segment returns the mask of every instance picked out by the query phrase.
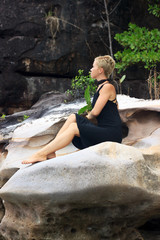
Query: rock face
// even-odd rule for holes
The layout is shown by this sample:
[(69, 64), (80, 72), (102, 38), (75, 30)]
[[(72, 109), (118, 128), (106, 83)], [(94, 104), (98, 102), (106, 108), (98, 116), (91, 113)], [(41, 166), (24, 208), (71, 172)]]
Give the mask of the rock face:
[[(70, 81), (77, 73), (78, 69), (84, 69), (87, 75), (91, 67), (94, 57), (98, 55), (108, 54), (108, 34), (107, 25), (103, 19), (107, 18), (105, 17), (104, 1), (97, 1), (81, 0), (77, 1), (73, 0), (38, 1), (0, 0), (0, 13), (1, 15), (0, 24), (0, 111), (8, 114), (25, 109), (30, 108), (39, 98), (43, 93), (54, 90), (63, 92), (70, 87)], [(111, 30), (112, 38), (117, 32), (121, 32), (127, 29), (128, 23), (132, 21), (140, 25), (148, 27), (159, 27), (159, 23), (157, 19), (147, 13), (147, 4), (145, 0), (137, 1), (139, 0), (130, 1), (124, 0), (119, 3), (116, 9), (112, 11), (115, 7), (118, 1), (111, 1), (108, 7), (110, 13)], [(133, 67), (127, 74), (129, 82), (125, 81), (123, 92), (128, 95), (128, 88), (130, 96), (141, 97), (147, 97), (148, 93), (146, 83), (147, 75), (137, 67)], [(114, 53), (120, 48), (113, 39), (113, 45)], [(141, 90), (143, 87), (143, 93), (137, 91), (137, 82)]]

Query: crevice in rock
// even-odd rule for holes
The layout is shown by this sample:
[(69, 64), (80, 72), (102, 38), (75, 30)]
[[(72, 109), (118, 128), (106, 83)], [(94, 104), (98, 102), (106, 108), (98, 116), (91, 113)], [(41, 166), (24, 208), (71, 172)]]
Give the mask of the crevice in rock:
[(122, 138), (124, 138), (128, 136), (129, 129), (127, 125), (125, 125), (127, 124), (123, 122), (122, 125)]
[(0, 159), (1, 161), (7, 157), (8, 151), (4, 148), (8, 145), (8, 141), (5, 142), (1, 143), (0, 144)]
[(154, 218), (148, 221), (142, 226), (139, 229), (140, 232), (144, 239), (145, 240), (159, 240), (160, 238), (160, 217), (158, 218), (154, 219), (156, 218)]
[(19, 70), (18, 71), (14, 71), (17, 73), (21, 75), (22, 76), (27, 77), (25, 76), (30, 77), (48, 77), (52, 78), (50, 77), (57, 78), (61, 78), (62, 80), (62, 78), (66, 79), (67, 77), (67, 76), (56, 74), (52, 74), (46, 73), (48, 74), (43, 73), (33, 72), (27, 72)]
[[(5, 208), (2, 200), (0, 197), (0, 223), (1, 223), (3, 218), (5, 215)], [(0, 240), (5, 240), (5, 239), (1, 234), (0, 232)]]
[(8, 29), (4, 30), (1, 30), (0, 33), (0, 38), (5, 39), (10, 37), (14, 37), (15, 35), (15, 31), (12, 29)]

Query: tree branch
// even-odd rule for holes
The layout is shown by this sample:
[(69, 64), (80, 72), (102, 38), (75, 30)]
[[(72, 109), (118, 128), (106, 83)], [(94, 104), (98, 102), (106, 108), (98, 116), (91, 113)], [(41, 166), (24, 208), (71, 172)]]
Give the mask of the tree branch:
[(113, 13), (120, 3), (122, 1), (120, 0), (119, 1), (113, 9), (109, 14), (110, 15)]
[(113, 53), (112, 44), (111, 33), (110, 22), (108, 10), (108, 4), (107, 0), (104, 0), (104, 3), (106, 16), (108, 28), (108, 30), (109, 44), (110, 54), (113, 59)]

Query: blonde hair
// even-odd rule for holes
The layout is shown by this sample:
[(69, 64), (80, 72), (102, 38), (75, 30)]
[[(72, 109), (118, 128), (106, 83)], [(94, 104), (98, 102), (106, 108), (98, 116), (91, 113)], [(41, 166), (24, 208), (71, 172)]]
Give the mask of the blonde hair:
[(115, 63), (114, 59), (110, 56), (108, 55), (104, 55), (106, 56), (99, 56), (95, 58), (95, 60), (98, 66), (99, 67), (103, 68), (105, 76), (108, 78), (109, 78), (115, 67)]

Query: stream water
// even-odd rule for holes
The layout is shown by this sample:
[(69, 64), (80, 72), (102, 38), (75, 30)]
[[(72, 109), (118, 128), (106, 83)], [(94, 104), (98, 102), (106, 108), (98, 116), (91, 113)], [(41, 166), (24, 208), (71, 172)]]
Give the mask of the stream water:
[[(45, 120), (48, 124), (52, 124), (52, 125), (58, 121), (62, 118), (65, 118), (72, 113), (76, 113), (79, 109), (86, 105), (86, 103), (84, 99), (80, 99), (75, 101), (65, 104), (67, 103), (60, 104), (56, 106), (51, 106), (44, 111), (42, 115), (38, 119), (34, 118), (29, 118), (23, 122), (18, 123), (16, 122), (15, 121), (14, 128), (18, 126), (25, 125), (23, 124), (28, 125), (32, 124), (32, 126), (35, 124), (43, 125)], [(146, 107), (153, 106), (160, 107), (160, 100), (147, 100), (130, 97), (126, 95), (117, 95), (118, 105), (119, 103), (119, 109), (135, 108), (142, 107)], [(12, 125), (4, 126), (9, 129), (8, 130), (13, 128), (13, 123)]]
[[(49, 119), (52, 121), (56, 121), (61, 118), (66, 117), (70, 114), (72, 113), (76, 113), (78, 110), (86, 105), (86, 103), (84, 99), (80, 99), (66, 104), (64, 103), (54, 107), (50, 107), (45, 113), (42, 118), (36, 120), (39, 122), (42, 122), (40, 121), (45, 119), (44, 118), (49, 121)], [(160, 100), (147, 100), (130, 97), (126, 95), (117, 95), (118, 105), (119, 105), (119, 109), (136, 108), (140, 107), (159, 106), (160, 108)]]
[[(63, 119), (66, 119), (71, 113), (75, 113), (82, 107), (86, 105), (86, 103), (82, 98), (81, 100), (77, 100), (70, 103), (65, 104), (65, 103), (55, 106), (51, 106), (43, 111), (43, 112), (42, 116), (37, 119), (31, 117), (24, 121), (24, 122), (13, 125), (8, 126), (10, 132), (12, 127), (13, 128), (15, 129), (12, 129), (13, 133), (13, 137), (21, 139), (22, 137), (22, 131), (23, 133), (23, 137), (28, 138), (32, 137), (45, 131), (51, 127), (56, 123)], [(158, 106), (160, 107), (160, 100), (148, 100), (133, 98), (130, 97), (125, 95), (117, 95), (117, 99), (119, 104), (119, 109), (135, 108), (139, 107)], [(6, 132), (6, 127), (5, 130)]]

